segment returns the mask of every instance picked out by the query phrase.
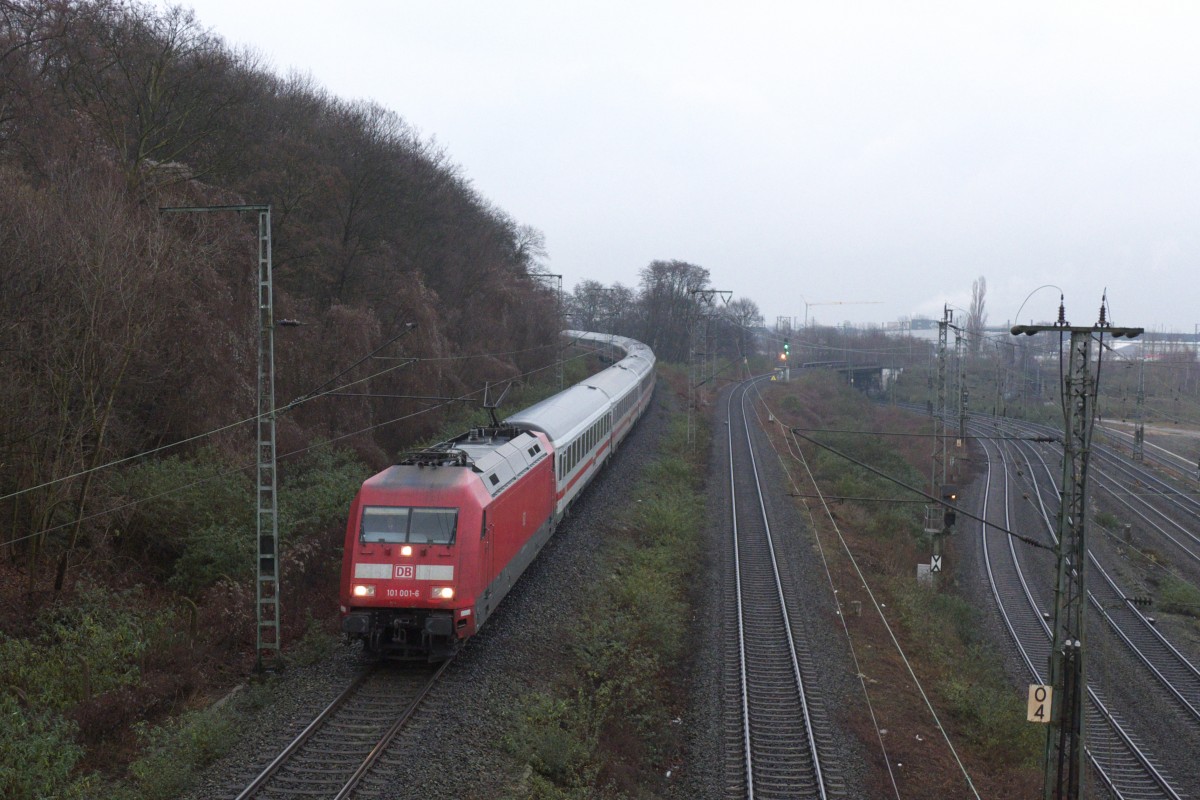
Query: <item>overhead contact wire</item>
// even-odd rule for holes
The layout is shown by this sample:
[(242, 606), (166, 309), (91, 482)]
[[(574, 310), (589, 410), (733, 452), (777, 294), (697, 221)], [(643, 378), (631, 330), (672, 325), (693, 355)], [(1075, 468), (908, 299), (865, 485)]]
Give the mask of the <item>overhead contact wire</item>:
[[(107, 462), (103, 464), (50, 480), (0, 496), (0, 502), (77, 478), (174, 449), (263, 419), (269, 414), (258, 414), (184, 439)], [(558, 345), (544, 345), (520, 350), (450, 357), (413, 358), (327, 390), (304, 395), (276, 409), (276, 415), (315, 399), (336, 394), (346, 389), (416, 363), (438, 361), (464, 360), (521, 354)], [(531, 375), (550, 367), (543, 367), (514, 376), (511, 380)], [(408, 417), (402, 417), (382, 424), (390, 424)], [(569, 360), (585, 357), (586, 353)], [(479, 392), (474, 392), (464, 397), (471, 397)], [(440, 405), (425, 410), (434, 410)], [(367, 359), (363, 358), (355, 366)]]
[[(252, 469), (257, 462), (228, 468), (192, 482), (146, 497), (100, 511), (22, 536), (6, 540), (6, 544), (14, 544), (111, 514), (163, 497), (216, 480), (227, 475)], [(449, 405), (481, 394), (483, 390), (475, 390), (466, 394), (429, 407), (301, 448), (279, 455), (281, 460), (334, 444), (339, 441), (440, 409)], [(96, 471), (140, 458), (254, 421), (258, 416), (204, 434), (200, 434), (189, 439), (96, 467)], [(83, 475), (92, 470), (85, 471), (0, 497), (3, 500)], [(512, 380), (532, 375), (550, 369), (553, 365), (541, 367), (513, 376)], [(370, 377), (348, 383), (307, 399), (312, 399), (336, 392)], [(583, 358), (591, 353), (584, 353), (571, 359)]]

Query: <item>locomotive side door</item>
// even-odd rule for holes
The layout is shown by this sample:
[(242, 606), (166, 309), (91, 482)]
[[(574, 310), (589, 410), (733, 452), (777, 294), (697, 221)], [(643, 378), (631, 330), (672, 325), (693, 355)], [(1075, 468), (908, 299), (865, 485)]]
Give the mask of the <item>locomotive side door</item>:
[(493, 582), (495, 577), (494, 570), (494, 530), (488, 519), (488, 514), (485, 510), (482, 517), (480, 551), (481, 555), (479, 580), (483, 590), (480, 599), (483, 618), (487, 617), (492, 609), (494, 591)]

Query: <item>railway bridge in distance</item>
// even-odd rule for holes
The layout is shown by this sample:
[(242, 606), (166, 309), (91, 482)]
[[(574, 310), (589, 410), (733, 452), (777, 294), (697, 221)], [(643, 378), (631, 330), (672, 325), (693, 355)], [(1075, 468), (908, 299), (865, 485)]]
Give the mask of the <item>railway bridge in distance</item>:
[(883, 391), (883, 367), (879, 365), (858, 365), (843, 361), (814, 361), (802, 364), (801, 369), (828, 369), (833, 370), (847, 377), (847, 382), (868, 394), (879, 393)]

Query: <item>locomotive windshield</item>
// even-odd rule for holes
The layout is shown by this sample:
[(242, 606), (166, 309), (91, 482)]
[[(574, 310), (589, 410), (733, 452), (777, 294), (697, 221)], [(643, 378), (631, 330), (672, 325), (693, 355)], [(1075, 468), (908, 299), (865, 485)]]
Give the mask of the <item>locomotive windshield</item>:
[(444, 508), (375, 507), (369, 506), (363, 509), (360, 541), (365, 542), (427, 544), (452, 544), (454, 540), (458, 509)]

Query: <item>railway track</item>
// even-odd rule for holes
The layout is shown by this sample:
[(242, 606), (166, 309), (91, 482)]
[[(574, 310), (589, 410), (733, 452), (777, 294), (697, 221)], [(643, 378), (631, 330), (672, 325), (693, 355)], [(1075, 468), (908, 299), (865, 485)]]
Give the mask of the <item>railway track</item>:
[(404, 669), (385, 663), (367, 668), (332, 702), (237, 795), (235, 800), (281, 800), (285, 798), (314, 797), (343, 800), (357, 794), (372, 766), (401, 730), (451, 662), (447, 660), (436, 667), (424, 669)]
[[(1194, 494), (1182, 490), (1145, 465), (1131, 461), (1118, 451), (1102, 445), (1093, 447), (1094, 460), (1090, 471), (1097, 477), (1097, 486), (1114, 502), (1145, 523), (1171, 542), (1189, 560), (1200, 563), (1200, 500)], [(1011, 430), (1041, 434), (1053, 433), (1048, 427), (1014, 420), (996, 420)]]
[[(1180, 454), (1148, 440), (1143, 443), (1144, 460), (1151, 462), (1181, 478), (1190, 479), (1196, 476), (1198, 466), (1196, 462)], [(1100, 432), (1111, 442), (1114, 448), (1128, 449), (1131, 453), (1135, 446), (1133, 432), (1109, 424), (1098, 426)]]
[(802, 610), (781, 569), (761, 483), (754, 442), (754, 429), (748, 410), (754, 388), (752, 380), (735, 387), (728, 401), (727, 420), (729, 485), (731, 514), (729, 559), (733, 576), (732, 597), (727, 597), (727, 646), (725, 651), (728, 698), (736, 698), (737, 709), (729, 709), (728, 717), (738, 722), (728, 726), (727, 795), (751, 798), (822, 798), (844, 796), (843, 784), (830, 773), (828, 753), (829, 725), (810, 684), (816, 665), (804, 642), (800, 624)]
[[(1173, 701), (1192, 718), (1195, 723), (1200, 724), (1200, 670), (1158, 630), (1156, 626), (1130, 602), (1129, 595), (1105, 569), (1093, 551), (1088, 553), (1089, 569), (1094, 578), (1088, 582), (1089, 603), (1094, 613), (1100, 617), (1132, 654), (1146, 669), (1165, 693), (1169, 701)], [(1025, 463), (1027, 476), (1044, 475), (1051, 496), (1059, 496), (1057, 481), (1041, 453), (1019, 444), (1009, 446)], [(1049, 508), (1037, 481), (1033, 483), (1035, 494), (1046, 534), (1051, 541), (1056, 540), (1054, 528), (1050, 521), (1058, 509)], [(1160, 529), (1163, 534), (1169, 536), (1168, 532)]]
[[(981, 534), (984, 565), (1001, 618), (1034, 682), (1045, 683), (1048, 679), (1047, 669), (1052, 637), (1043, 609), (1050, 605), (1040, 597), (1026, 574), (1012, 538), (983, 524)], [(1143, 745), (1139, 743), (1094, 687), (1088, 686), (1084, 725), (1087, 731), (1087, 754), (1097, 776), (1115, 797), (1125, 800), (1181, 800), (1184, 796), (1172, 784)], [(1011, 529), (1008, 472), (1010, 462), (998, 446), (981, 439), (987, 458), (983, 501), (985, 518), (1001, 520), (1005, 528)], [(1000, 477), (993, 475), (994, 462), (1002, 465)], [(995, 483), (1000, 488), (993, 493)]]

